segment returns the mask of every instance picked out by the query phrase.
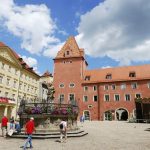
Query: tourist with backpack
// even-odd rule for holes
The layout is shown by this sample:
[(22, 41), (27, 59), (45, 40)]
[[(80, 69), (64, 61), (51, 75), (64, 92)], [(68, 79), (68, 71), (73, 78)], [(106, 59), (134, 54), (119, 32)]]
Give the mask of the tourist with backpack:
[[(59, 125), (60, 131), (60, 140), (61, 144), (62, 142), (66, 142), (67, 138), (67, 122), (64, 120), (62, 120)], [(63, 141), (63, 137), (64, 135), (64, 139)]]

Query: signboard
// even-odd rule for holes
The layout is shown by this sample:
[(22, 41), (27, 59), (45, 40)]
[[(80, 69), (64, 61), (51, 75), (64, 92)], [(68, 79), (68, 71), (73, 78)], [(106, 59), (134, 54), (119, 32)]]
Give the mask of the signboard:
[(0, 103), (8, 103), (8, 98), (6, 98), (0, 97)]

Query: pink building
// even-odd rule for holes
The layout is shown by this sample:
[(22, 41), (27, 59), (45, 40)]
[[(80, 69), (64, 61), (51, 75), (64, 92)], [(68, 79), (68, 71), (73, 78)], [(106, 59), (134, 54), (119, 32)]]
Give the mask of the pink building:
[(150, 97), (150, 65), (135, 66), (121, 67), (102, 69), (88, 70), (87, 67), (88, 65), (84, 57), (84, 50), (79, 48), (76, 42), (74, 37), (70, 37), (66, 42), (62, 48), (58, 53), (54, 60), (54, 78), (55, 98), (55, 102), (67, 103), (71, 103), (72, 100), (76, 100), (79, 106), (80, 111), (80, 115), (84, 115), (86, 120), (126, 120), (136, 116), (135, 109), (135, 103), (134, 99), (137, 97)]

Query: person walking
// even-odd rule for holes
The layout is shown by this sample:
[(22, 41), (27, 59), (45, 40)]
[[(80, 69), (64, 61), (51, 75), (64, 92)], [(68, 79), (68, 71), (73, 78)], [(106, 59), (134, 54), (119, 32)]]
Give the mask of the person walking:
[[(66, 142), (67, 138), (67, 122), (64, 120), (62, 120), (59, 125), (60, 131), (60, 141), (61, 143), (64, 142)], [(64, 137), (64, 141), (63, 140), (63, 135)]]
[(5, 137), (6, 137), (7, 129), (8, 118), (5, 116), (4, 115), (1, 121), (1, 122), (2, 136)]
[(28, 137), (25, 144), (23, 148), (23, 150), (26, 150), (27, 148), (28, 142), (30, 144), (30, 148), (33, 148), (32, 141), (32, 134), (35, 130), (34, 119), (32, 116), (29, 121), (26, 123), (25, 127), (25, 131), (28, 136)]

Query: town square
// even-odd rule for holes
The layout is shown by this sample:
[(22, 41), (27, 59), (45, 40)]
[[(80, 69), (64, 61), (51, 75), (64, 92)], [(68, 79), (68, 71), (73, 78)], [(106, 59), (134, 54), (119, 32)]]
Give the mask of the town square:
[[(35, 150), (76, 150), (80, 149), (85, 150), (133, 150), (149, 150), (150, 148), (150, 141), (149, 143), (150, 135), (150, 128), (149, 124), (139, 124), (123, 122), (108, 122), (92, 121), (90, 122), (85, 122), (81, 128), (87, 131), (88, 135), (81, 137), (68, 138), (66, 143), (59, 143), (57, 138), (51, 139), (42, 139), (44, 140), (37, 139), (33, 139), (33, 145)], [(0, 149), (10, 150), (21, 150), (21, 148), (20, 148), (24, 143), (24, 139), (17, 139), (11, 138), (5, 139), (2, 137), (0, 137)], [(149, 128), (149, 131), (145, 131), (145, 130)], [(80, 122), (78, 126), (81, 126)]]
[(0, 0), (0, 128), (0, 149), (24, 150), (28, 149), (43, 150), (58, 149), (63, 150), (150, 150), (150, 144), (150, 55), (149, 51), (150, 45), (150, 10), (150, 2), (146, 0), (76, 0), (57, 0), (53, 1), (45, 0), (27, 0), (23, 1), (15, 0)]

